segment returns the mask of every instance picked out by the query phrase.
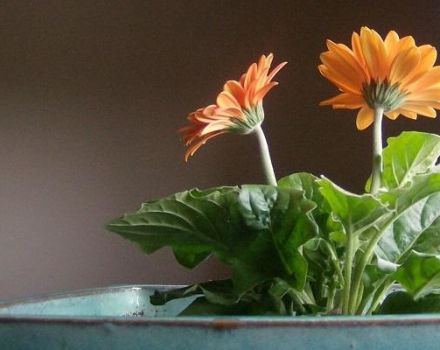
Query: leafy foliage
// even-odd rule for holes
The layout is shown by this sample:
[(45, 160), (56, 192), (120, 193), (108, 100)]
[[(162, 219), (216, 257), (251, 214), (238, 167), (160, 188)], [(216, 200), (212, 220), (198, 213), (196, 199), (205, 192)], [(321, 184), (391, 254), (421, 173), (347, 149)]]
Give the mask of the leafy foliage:
[(388, 146), (383, 153), (384, 171), (383, 169), (382, 184), (388, 189), (393, 189), (402, 187), (411, 182), (413, 177), (420, 174), (425, 174), (434, 168), (440, 153), (440, 136), (421, 132), (404, 132), (398, 137), (392, 137), (388, 139)]
[(232, 279), (235, 293), (237, 298), (262, 283), (275, 278), (281, 278), (300, 291), (304, 291), (308, 267), (302, 248), (305, 243), (318, 235), (318, 228), (310, 213), (316, 207), (315, 203), (305, 198), (303, 191), (287, 188), (260, 185), (251, 185), (239, 187), (223, 187), (205, 191), (193, 190), (182, 192), (160, 200), (146, 203), (137, 211), (126, 215), (109, 223), (106, 228), (136, 242), (147, 254), (163, 246), (171, 246), (179, 262), (188, 267), (194, 267), (211, 253), (233, 269)]
[[(278, 186), (246, 185), (239, 187), (219, 187), (202, 191), (197, 189), (181, 192), (159, 200), (144, 203), (141, 208), (109, 223), (106, 228), (136, 243), (147, 255), (165, 246), (173, 249), (176, 259), (183, 265), (192, 269), (212, 254), (231, 268), (232, 276), (229, 280), (203, 283), (168, 292), (157, 293), (151, 300), (156, 303), (163, 303), (176, 298), (197, 296), (196, 301), (183, 313), (188, 314), (273, 314), (288, 315), (345, 313), (352, 314), (438, 311), (440, 284), (440, 176), (435, 165), (440, 153), (440, 137), (432, 134), (405, 131), (401, 136), (390, 138), (384, 152), (383, 186), (376, 195), (350, 193), (324, 177), (319, 178), (307, 173), (293, 174), (279, 180)], [(404, 290), (386, 296), (397, 281)], [(434, 306), (428, 308), (428, 301), (432, 301)]]

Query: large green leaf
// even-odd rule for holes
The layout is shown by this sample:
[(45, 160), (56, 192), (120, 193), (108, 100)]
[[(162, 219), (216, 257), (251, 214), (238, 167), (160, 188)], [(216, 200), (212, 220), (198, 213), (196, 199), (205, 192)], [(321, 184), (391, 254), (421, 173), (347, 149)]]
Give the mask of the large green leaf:
[[(317, 203), (322, 203), (322, 196), (319, 189), (320, 187), (318, 183), (319, 178), (312, 174), (303, 172), (304, 173), (295, 173), (282, 178), (278, 182), (278, 187), (283, 188), (288, 188), (297, 190), (304, 191), (305, 198), (309, 199)], [(321, 210), (321, 207), (317, 208)]]
[[(305, 282), (307, 270), (307, 263), (302, 256), (299, 248), (305, 242), (316, 234), (317, 230), (315, 223), (311, 219), (310, 212), (316, 207), (315, 203), (304, 198), (304, 192), (296, 190), (254, 185), (243, 187), (238, 197), (237, 208), (245, 224), (244, 231), (253, 232), (252, 240), (236, 250), (236, 258), (232, 259), (234, 270), (234, 281), (244, 290), (263, 280), (260, 272), (266, 268), (261, 265), (272, 266), (272, 269), (265, 272), (265, 276), (276, 277), (283, 277), (283, 273), (293, 277), (291, 281), (297, 289), (302, 289)], [(246, 261), (246, 264), (237, 263), (237, 258), (242, 261)], [(255, 278), (250, 277), (255, 273)]]
[(141, 208), (109, 223), (106, 228), (138, 244), (148, 254), (166, 245), (173, 249), (179, 262), (189, 267), (195, 266), (209, 254), (213, 254), (232, 267), (234, 284), (238, 291), (245, 291), (266, 280), (277, 277), (284, 278), (300, 290), (304, 286), (307, 270), (307, 263), (301, 254), (300, 246), (316, 234), (317, 228), (309, 214), (317, 204), (303, 197), (305, 192), (299, 190), (259, 185), (250, 185), (239, 187), (222, 187), (206, 191), (192, 190), (183, 192), (155, 201), (144, 203)]
[(424, 230), (423, 232), (417, 240), (415, 245), (413, 247), (416, 251), (425, 253), (430, 254), (440, 254), (440, 217), (432, 222), (431, 226)]
[(326, 201), (321, 193), (321, 186), (319, 182), (320, 179), (313, 175), (308, 173), (297, 173), (290, 175), (283, 178), (278, 181), (278, 185), (280, 188), (293, 189), (303, 192), (305, 198), (314, 202), (317, 206), (311, 211), (311, 215), (316, 224), (316, 228), (319, 232), (319, 236), (328, 239), (330, 234), (338, 224), (329, 227), (329, 218), (331, 211)]
[(428, 254), (424, 254), (412, 251), (408, 258), (395, 274), (396, 280), (416, 299), (417, 299), (433, 292), (438, 292), (440, 288), (440, 256)]
[(341, 224), (333, 220), (330, 216), (331, 211), (329, 206), (321, 193), (321, 187), (319, 183), (319, 178), (309, 173), (296, 173), (283, 178), (278, 181), (278, 186), (282, 188), (290, 188), (303, 191), (306, 198), (311, 200), (318, 205), (311, 213), (317, 229), (319, 233), (314, 237), (305, 242), (302, 248), (303, 257), (307, 263), (307, 279), (308, 287), (312, 292), (316, 305), (326, 306), (330, 290), (335, 290), (343, 284), (343, 279), (340, 265), (341, 261), (335, 246), (335, 236), (339, 243), (345, 240), (345, 235), (341, 230)]
[(341, 188), (329, 180), (325, 178), (319, 181), (321, 188), (321, 193), (326, 200), (332, 211), (332, 216), (343, 225), (347, 234), (358, 235), (366, 231), (372, 227), (378, 225), (378, 222), (383, 221), (386, 216), (389, 212), (386, 205), (382, 203), (379, 199), (369, 194), (359, 195), (351, 193)]
[(431, 252), (432, 247), (428, 244), (433, 242), (438, 235), (436, 231), (439, 227), (440, 221), (440, 174), (432, 174), (413, 177), (412, 182), (403, 188), (390, 191), (382, 196), (383, 199), (391, 203), (395, 211), (395, 216), (382, 228), (382, 236), (375, 251), (378, 257), (391, 263), (401, 263), (406, 253), (417, 246), (419, 251), (425, 253)]
[[(207, 256), (212, 250), (228, 249), (223, 243), (230, 232), (238, 229), (236, 221), (232, 221), (230, 226), (224, 224), (231, 217), (227, 200), (230, 195), (238, 194), (239, 187), (222, 187), (206, 191), (201, 191), (197, 189), (186, 191), (161, 199), (144, 203), (139, 210), (126, 214), (122, 217), (114, 220), (106, 225), (107, 229), (139, 244), (142, 250), (148, 254), (166, 246), (176, 247), (177, 253), (183, 261), (193, 260), (193, 264), (189, 264), (189, 268), (198, 264), (203, 258), (203, 251)], [(194, 257), (199, 254), (199, 259)]]
[(437, 160), (440, 155), (440, 136), (433, 134), (412, 131), (410, 132), (403, 132), (397, 137), (391, 137), (387, 139), (388, 145), (383, 152), (383, 167), (382, 186), (388, 189), (392, 189), (404, 186), (411, 181), (414, 176), (428, 172), (434, 167)]
[[(377, 297), (386, 292), (393, 282), (395, 278), (393, 274), (405, 261), (412, 250), (416, 249), (420, 252), (432, 252), (433, 247), (429, 245), (435, 242), (436, 235), (430, 235), (439, 227), (440, 209), (440, 174), (416, 175), (406, 186), (385, 192), (380, 195), (380, 199), (392, 209), (392, 215), (386, 220), (375, 226), (376, 234), (379, 239), (377, 244), (374, 248), (375, 256), (364, 275), (364, 305), (368, 305), (370, 298)], [(401, 276), (408, 270), (400, 270)]]
[[(321, 186), (321, 193), (326, 200), (332, 211), (331, 216), (335, 222), (339, 222), (341, 226), (339, 229), (341, 232), (332, 232), (331, 238), (337, 233), (337, 237), (343, 238), (342, 242), (344, 249), (343, 254), (339, 254), (340, 265), (343, 275), (343, 297), (345, 301), (353, 295), (357, 295), (361, 289), (361, 278), (369, 258), (366, 260), (362, 258), (364, 252), (371, 251), (370, 244), (375, 241), (381, 226), (385, 225), (393, 214), (388, 208), (387, 204), (383, 203), (380, 199), (370, 194), (358, 195), (348, 192), (326, 179), (318, 181)], [(361, 299), (352, 302), (354, 306), (350, 306), (353, 310), (362, 303)], [(373, 292), (374, 283), (371, 280), (366, 292)], [(349, 308), (348, 303), (344, 307)]]

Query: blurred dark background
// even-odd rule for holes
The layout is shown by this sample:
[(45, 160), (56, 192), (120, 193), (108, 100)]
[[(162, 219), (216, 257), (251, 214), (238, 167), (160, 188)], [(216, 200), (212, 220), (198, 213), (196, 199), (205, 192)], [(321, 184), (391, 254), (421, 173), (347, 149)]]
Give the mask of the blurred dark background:
[[(351, 33), (365, 24), (384, 35), (393, 28), (402, 36), (413, 35), (418, 44), (429, 43), (440, 48), (439, 16), (440, 6), (437, 1), (156, 1), (1, 1), (0, 9), (0, 300), (57, 291), (120, 284), (143, 283), (184, 283), (224, 276), (228, 273), (216, 261), (208, 261), (193, 272), (179, 267), (169, 251), (163, 250), (147, 257), (128, 242), (103, 230), (103, 224), (126, 211), (136, 209), (142, 202), (192, 187), (206, 188), (212, 186), (263, 182), (253, 137), (225, 135), (209, 142), (186, 165), (183, 159), (184, 149), (175, 130), (184, 125), (187, 113), (213, 102), (227, 79), (237, 79), (262, 53), (274, 52), (276, 64), (285, 60), (290, 63), (278, 76), (279, 85), (265, 99), (266, 120), (264, 124), (278, 178), (300, 170), (324, 175), (351, 191), (361, 192), (370, 168), (370, 129), (359, 133), (355, 127), (355, 111), (333, 111), (328, 107), (318, 107), (318, 101), (336, 95), (336, 89), (320, 76), (316, 68), (327, 38), (349, 44)], [(385, 121), (385, 136), (397, 135), (403, 128), (438, 132), (440, 120), (421, 119), (416, 122), (400, 118), (394, 122)]]

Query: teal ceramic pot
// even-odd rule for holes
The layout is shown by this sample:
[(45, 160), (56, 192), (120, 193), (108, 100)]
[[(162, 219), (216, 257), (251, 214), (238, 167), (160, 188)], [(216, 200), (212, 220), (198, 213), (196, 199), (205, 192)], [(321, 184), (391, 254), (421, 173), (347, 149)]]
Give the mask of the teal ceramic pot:
[(366, 349), (370, 350), (393, 349), (440, 349), (440, 315), (417, 315), (350, 317), (341, 316), (325, 317), (175, 317), (191, 302), (192, 298), (172, 301), (165, 306), (154, 306), (149, 303), (149, 297), (155, 289), (166, 289), (177, 286), (146, 286), (142, 285), (102, 288), (62, 294), (10, 303), (0, 304), (0, 349), (10, 350), (19, 349), (88, 349), (97, 350), (122, 349), (126, 350), (135, 349), (161, 350), (183, 349), (187, 350), (200, 349), (208, 350), (213, 349), (291, 350), (306, 349)]

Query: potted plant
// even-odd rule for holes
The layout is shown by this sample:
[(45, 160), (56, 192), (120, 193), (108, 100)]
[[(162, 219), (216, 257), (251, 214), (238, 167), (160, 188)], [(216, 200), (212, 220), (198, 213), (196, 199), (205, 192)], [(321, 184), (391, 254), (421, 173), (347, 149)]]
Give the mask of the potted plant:
[[(185, 155), (186, 161), (208, 140), (223, 133), (255, 134), (259, 142), (262, 163), (267, 181), (267, 185), (249, 185), (213, 188), (205, 191), (194, 189), (142, 204), (141, 208), (109, 223), (107, 228), (138, 244), (148, 254), (164, 246), (171, 246), (180, 264), (192, 268), (210, 255), (214, 255), (232, 269), (232, 278), (225, 281), (213, 281), (158, 295), (156, 302), (197, 293), (209, 313), (209, 306), (225, 307), (222, 313), (320, 314), (368, 315), (377, 312), (395, 298), (413, 298), (414, 302), (435, 298), (440, 282), (439, 234), (440, 222), (440, 175), (434, 166), (440, 154), (440, 136), (418, 132), (403, 132), (400, 136), (389, 138), (387, 147), (382, 150), (382, 121), (384, 115), (393, 121), (400, 115), (414, 119), (418, 116), (436, 117), (435, 108), (440, 108), (440, 66), (434, 66), (437, 51), (430, 45), (417, 46), (412, 37), (399, 38), (396, 32), (390, 31), (384, 40), (374, 30), (364, 27), (352, 36), (352, 48), (327, 40), (328, 51), (321, 54), (320, 73), (338, 87), (340, 94), (320, 103), (335, 108), (359, 109), (355, 125), (361, 130), (373, 127), (372, 172), (363, 195), (350, 193), (323, 176), (319, 178), (309, 173), (296, 173), (277, 180), (272, 165), (266, 140), (261, 125), (264, 119), (263, 98), (277, 83), (272, 80), (287, 62), (282, 63), (270, 71), (273, 55), (263, 56), (238, 80), (227, 81), (214, 104), (197, 110), (188, 116), (189, 125), (180, 130), (188, 148)], [(384, 298), (395, 283), (399, 283), (403, 290)], [(404, 312), (408, 305), (406, 301), (396, 311)]]
[[(375, 339), (377, 349), (399, 346), (409, 348), (422, 344), (424, 348), (434, 347), (439, 341), (440, 316), (376, 316), (382, 314), (434, 313), (440, 311), (440, 174), (436, 165), (440, 152), (440, 136), (416, 131), (406, 131), (396, 137), (390, 137), (383, 149), (382, 132), (383, 115), (392, 121), (400, 115), (413, 119), (422, 116), (434, 118), (440, 106), (440, 66), (435, 66), (436, 49), (429, 45), (417, 46), (412, 36), (401, 38), (392, 30), (383, 39), (373, 30), (363, 26), (359, 33), (353, 33), (351, 47), (327, 40), (327, 51), (321, 54), (320, 73), (338, 88), (340, 94), (320, 103), (335, 108), (359, 109), (355, 125), (360, 130), (373, 128), (372, 169), (363, 194), (350, 193), (327, 178), (302, 172), (276, 179), (262, 125), (264, 119), (263, 98), (278, 83), (272, 80), (287, 63), (281, 63), (271, 70), (273, 55), (263, 56), (237, 80), (228, 80), (213, 104), (190, 113), (187, 125), (179, 130), (187, 147), (186, 160), (210, 139), (224, 133), (255, 135), (259, 142), (261, 159), (267, 183), (262, 185), (222, 186), (206, 190), (192, 189), (144, 203), (140, 208), (108, 223), (108, 229), (136, 243), (147, 255), (163, 247), (170, 247), (180, 264), (192, 269), (212, 254), (232, 270), (231, 278), (176, 288), (158, 288), (150, 298), (150, 303), (160, 308), (180, 304), (179, 318), (148, 324), (160, 340), (168, 339), (175, 348), (192, 339), (194, 348), (210, 344), (194, 336), (199, 334), (211, 337), (213, 348), (226, 344), (231, 348), (245, 344), (256, 348), (293, 349), (292, 342), (302, 348), (370, 348), (369, 339)], [(422, 329), (415, 338), (404, 332)], [(220, 330), (226, 330), (231, 337), (226, 341)], [(175, 330), (175, 339), (170, 339), (170, 328)], [(186, 329), (192, 325), (202, 333)]]

